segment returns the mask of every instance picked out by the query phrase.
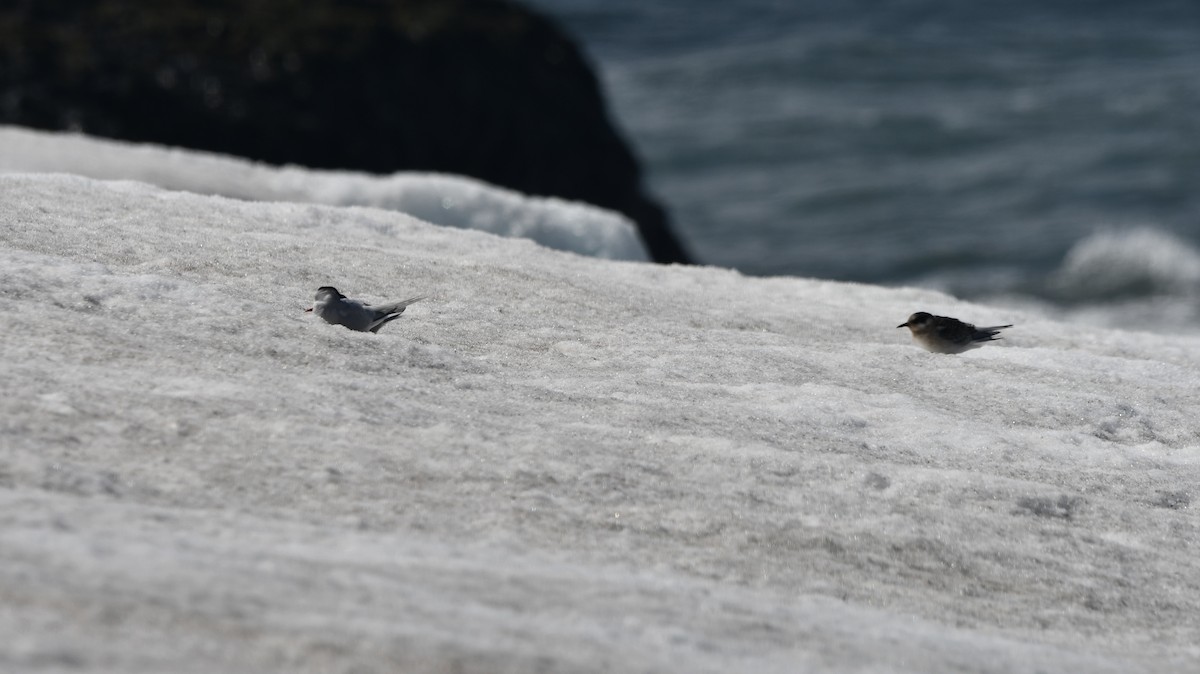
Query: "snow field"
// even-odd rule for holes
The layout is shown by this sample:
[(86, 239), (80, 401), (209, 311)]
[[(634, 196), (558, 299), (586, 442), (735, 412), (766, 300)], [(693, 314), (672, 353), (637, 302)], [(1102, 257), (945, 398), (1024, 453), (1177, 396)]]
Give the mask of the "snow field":
[[(668, 267), (585, 257), (370, 208), (246, 202), (59, 175), (0, 175), (0, 338), (4, 345), (0, 423), (0, 632), (18, 635), (0, 649), (0, 664), (28, 671), (381, 671), (415, 667), (427, 671), (1187, 671), (1200, 661), (1200, 584), (1194, 487), (1200, 478), (1196, 338), (1081, 328), (923, 291), (784, 278), (754, 279), (721, 269)], [(919, 309), (985, 324), (1015, 323), (1003, 342), (956, 357), (924, 353), (895, 325)], [(377, 335), (355, 333), (303, 314), (317, 286), (329, 284), (368, 302), (429, 294)]]

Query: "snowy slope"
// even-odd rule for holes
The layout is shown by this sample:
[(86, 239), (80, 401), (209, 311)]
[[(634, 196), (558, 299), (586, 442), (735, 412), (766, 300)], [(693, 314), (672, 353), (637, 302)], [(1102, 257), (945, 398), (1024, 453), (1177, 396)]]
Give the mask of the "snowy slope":
[(0, 125), (0, 173), (61, 172), (108, 180), (137, 180), (169, 189), (263, 201), (284, 201), (346, 206), (368, 206), (400, 211), (438, 225), (481, 230), (504, 236), (527, 238), (552, 248), (609, 259), (646, 261), (648, 257), (635, 225), (622, 215), (586, 204), (545, 197), (531, 197), (462, 176), (411, 172), (380, 176), (344, 171), (317, 171), (293, 167), (275, 167), (228, 156), (145, 144), (133, 144), (73, 134), (53, 133)]
[[(61, 175), (0, 175), (0, 344), (0, 669), (12, 671), (231, 672), (461, 671), (466, 672), (1200, 672), (1200, 518), (1195, 503), (1200, 476), (1200, 339), (1079, 328), (919, 291), (784, 278), (758, 280), (720, 269), (657, 266), (584, 257), (477, 232), (443, 228), (385, 210), (239, 201)], [(1017, 323), (1004, 341), (958, 357), (925, 354), (896, 325), (918, 308), (986, 324)], [(368, 301), (430, 295), (375, 336), (326, 325), (302, 311), (325, 283)]]

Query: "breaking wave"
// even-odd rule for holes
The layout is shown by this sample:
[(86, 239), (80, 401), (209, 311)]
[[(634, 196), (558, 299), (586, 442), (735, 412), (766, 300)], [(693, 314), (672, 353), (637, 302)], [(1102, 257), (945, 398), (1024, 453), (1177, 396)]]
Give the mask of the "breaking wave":
[(1047, 291), (1055, 300), (1068, 304), (1106, 302), (1166, 295), (1190, 295), (1200, 292), (1200, 251), (1179, 237), (1161, 230), (1146, 227), (1129, 230), (1099, 232), (1080, 241), (1069, 250), (1060, 266), (1049, 276)]

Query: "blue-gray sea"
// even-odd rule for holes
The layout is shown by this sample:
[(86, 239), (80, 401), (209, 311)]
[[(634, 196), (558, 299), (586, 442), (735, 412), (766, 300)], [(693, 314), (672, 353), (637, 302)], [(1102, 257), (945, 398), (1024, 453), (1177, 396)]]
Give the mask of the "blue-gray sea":
[(1154, 331), (1200, 331), (1200, 1), (1144, 0), (1125, 2), (902, 0), (532, 0), (576, 37), (598, 69), (615, 119), (644, 162), (648, 187), (670, 210), (677, 230), (699, 261), (758, 275), (784, 275), (939, 288), (960, 297), (1057, 313), (1082, 320)]

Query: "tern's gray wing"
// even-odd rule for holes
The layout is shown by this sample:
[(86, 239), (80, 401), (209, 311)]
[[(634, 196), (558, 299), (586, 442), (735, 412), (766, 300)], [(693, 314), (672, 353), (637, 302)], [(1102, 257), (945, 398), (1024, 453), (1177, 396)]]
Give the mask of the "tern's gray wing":
[(321, 315), (328, 322), (341, 325), (355, 331), (368, 331), (375, 317), (374, 312), (357, 301), (345, 299), (337, 299), (327, 303), (323, 308)]
[(420, 300), (425, 299), (423, 295), (398, 302), (386, 304), (372, 305), (368, 305), (366, 308), (374, 311), (381, 316), (396, 313), (402, 313), (406, 307)]
[(368, 326), (364, 329), (373, 332), (377, 332), (384, 325), (392, 320), (399, 318), (406, 308), (408, 306), (424, 298), (423, 296), (417, 296), (400, 302), (378, 305), (370, 305), (363, 307), (370, 315), (370, 321)]

